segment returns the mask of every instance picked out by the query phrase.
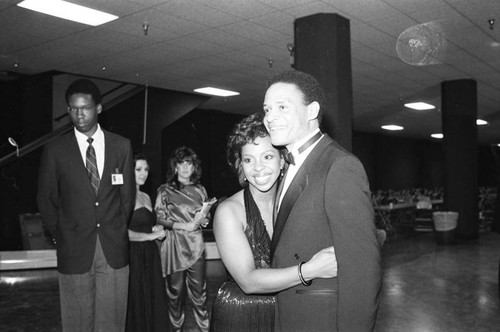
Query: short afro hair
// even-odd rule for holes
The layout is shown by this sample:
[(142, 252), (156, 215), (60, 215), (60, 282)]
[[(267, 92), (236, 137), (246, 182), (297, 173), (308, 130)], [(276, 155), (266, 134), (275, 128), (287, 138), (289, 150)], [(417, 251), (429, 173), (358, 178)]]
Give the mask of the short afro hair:
[(101, 104), (102, 98), (101, 93), (97, 85), (88, 79), (78, 79), (70, 84), (67, 89), (65, 94), (66, 102), (69, 105), (69, 100), (72, 95), (79, 94), (86, 94), (91, 95), (93, 100), (96, 105)]
[(315, 101), (319, 103), (320, 109), (318, 115), (318, 122), (321, 124), (323, 113), (326, 103), (325, 95), (323, 90), (320, 86), (318, 81), (311, 75), (297, 70), (288, 70), (272, 76), (268, 81), (267, 86), (268, 88), (274, 84), (279, 83), (294, 84), (302, 94), (304, 104), (307, 105)]

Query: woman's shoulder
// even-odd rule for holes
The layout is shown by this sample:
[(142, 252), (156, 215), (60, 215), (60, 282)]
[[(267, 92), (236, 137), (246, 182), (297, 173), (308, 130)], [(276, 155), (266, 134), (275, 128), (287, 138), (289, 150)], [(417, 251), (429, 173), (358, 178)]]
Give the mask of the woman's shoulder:
[(246, 220), (244, 200), (243, 193), (243, 189), (232, 196), (228, 198), (221, 202), (217, 208), (215, 213), (214, 224), (214, 229), (236, 230), (234, 229), (244, 230), (246, 227)]
[(169, 191), (173, 189), (172, 188), (170, 184), (166, 183), (162, 184), (158, 187), (157, 192), (165, 191)]
[(219, 204), (217, 208), (217, 213), (230, 214), (235, 214), (240, 211), (244, 211), (243, 189), (230, 197), (226, 199)]

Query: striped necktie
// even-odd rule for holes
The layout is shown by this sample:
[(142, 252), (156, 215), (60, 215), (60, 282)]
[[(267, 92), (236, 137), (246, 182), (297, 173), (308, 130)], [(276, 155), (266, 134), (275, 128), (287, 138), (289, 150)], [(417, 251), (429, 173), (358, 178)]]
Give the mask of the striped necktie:
[(97, 195), (98, 190), (100, 181), (99, 175), (97, 167), (96, 156), (95, 151), (93, 145), (92, 147), (93, 138), (88, 138), (87, 141), (89, 145), (86, 152), (86, 167), (89, 178), (92, 186), (96, 195)]

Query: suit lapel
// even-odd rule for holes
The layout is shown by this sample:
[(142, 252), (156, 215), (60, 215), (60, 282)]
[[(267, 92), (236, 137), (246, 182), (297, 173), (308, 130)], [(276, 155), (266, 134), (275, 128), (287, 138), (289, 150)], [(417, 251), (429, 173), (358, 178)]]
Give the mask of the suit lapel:
[(331, 140), (326, 134), (311, 152), (306, 159), (295, 176), (285, 194), (276, 217), (272, 241), (271, 248), (271, 254), (273, 254), (282, 232), (288, 219), (290, 213), (296, 202), (309, 184), (309, 174), (314, 168), (323, 151), (331, 141)]
[(93, 188), (88, 177), (86, 166), (81, 154), (79, 146), (74, 132), (70, 132), (67, 143), (67, 155), (66, 157), (74, 163), (75, 167), (80, 174), (76, 177), (77, 181), (80, 181), (82, 186), (86, 186), (91, 192), (95, 195)]
[(297, 199), (298, 199), (308, 184), (308, 176), (307, 172), (304, 167), (301, 167), (299, 171), (294, 178), (287, 190), (280, 206), (275, 223), (271, 247), (271, 252), (273, 252), (275, 248), (289, 215), (292, 208)]
[[(112, 144), (112, 137), (104, 130), (103, 129), (104, 137), (104, 162), (103, 173), (101, 176), (101, 183), (104, 184), (106, 180), (108, 180), (111, 176), (112, 171), (111, 167), (112, 163), (111, 161), (112, 157), (112, 152), (111, 148)], [(104, 185), (100, 185), (99, 189), (99, 193), (100, 192), (103, 186)]]

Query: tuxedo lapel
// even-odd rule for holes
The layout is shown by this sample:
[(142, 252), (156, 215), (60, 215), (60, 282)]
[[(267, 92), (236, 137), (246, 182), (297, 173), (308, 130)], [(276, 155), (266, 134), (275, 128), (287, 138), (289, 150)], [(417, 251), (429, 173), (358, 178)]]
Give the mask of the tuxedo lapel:
[(287, 190), (280, 205), (275, 224), (274, 229), (271, 247), (271, 251), (273, 252), (288, 218), (289, 214), (295, 203), (302, 193), (308, 184), (308, 176), (307, 171), (302, 166), (301, 168), (294, 178)]
[[(311, 152), (306, 159), (295, 176), (287, 190), (279, 207), (275, 222), (271, 248), (271, 254), (273, 254), (282, 232), (288, 220), (289, 215), (296, 202), (307, 187), (309, 183), (309, 173), (313, 171), (322, 153), (331, 140), (326, 134), (318, 143)], [(277, 205), (279, 197), (277, 197), (275, 203)]]

